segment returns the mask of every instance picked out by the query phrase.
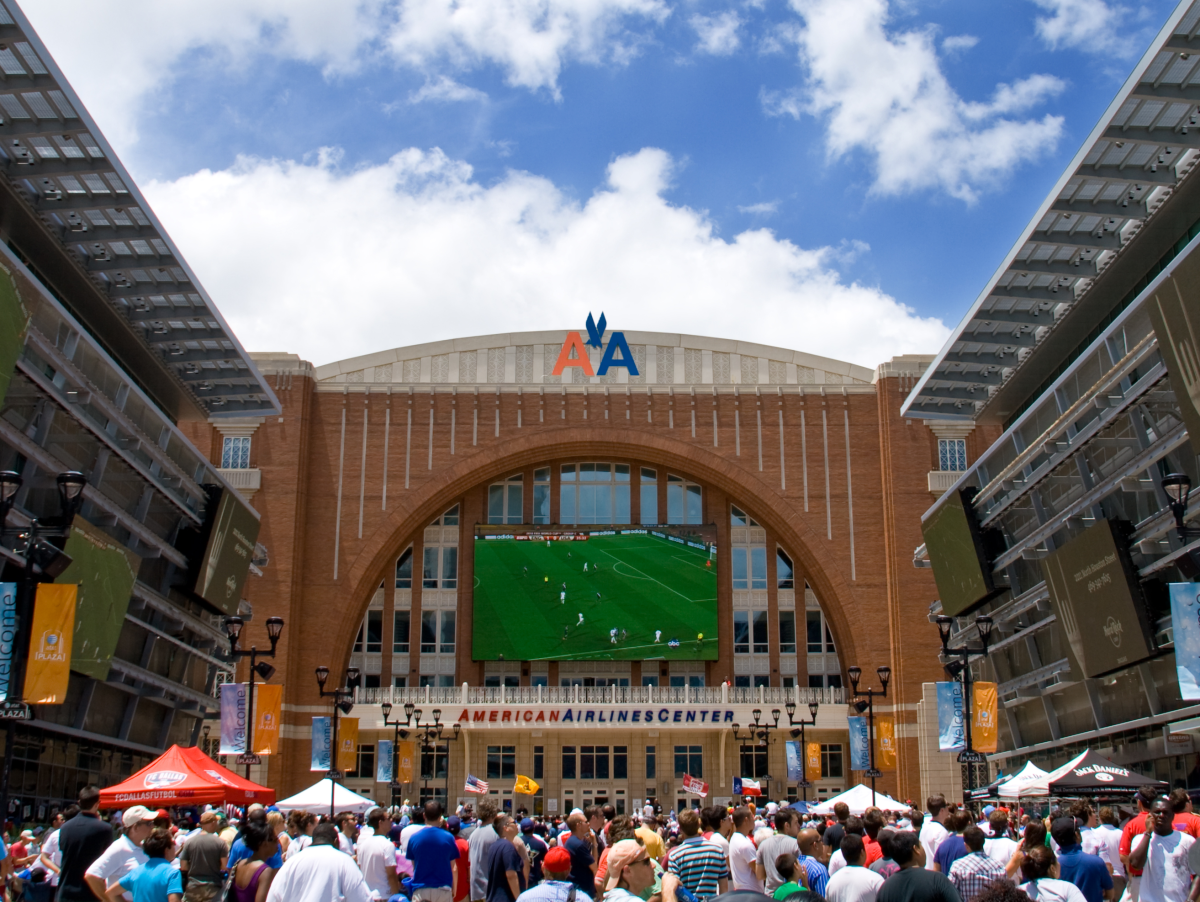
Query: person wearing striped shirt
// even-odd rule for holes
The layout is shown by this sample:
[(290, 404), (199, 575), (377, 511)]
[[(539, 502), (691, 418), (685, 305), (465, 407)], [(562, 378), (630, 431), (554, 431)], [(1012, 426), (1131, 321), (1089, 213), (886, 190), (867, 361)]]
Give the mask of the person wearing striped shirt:
[(729, 877), (728, 863), (720, 846), (704, 839), (700, 832), (700, 817), (694, 810), (686, 809), (678, 814), (678, 822), (685, 840), (670, 851), (667, 856), (667, 872), (663, 878), (664, 898), (673, 898), (676, 886), (681, 885), (698, 898), (702, 900), (724, 893), (728, 889)]

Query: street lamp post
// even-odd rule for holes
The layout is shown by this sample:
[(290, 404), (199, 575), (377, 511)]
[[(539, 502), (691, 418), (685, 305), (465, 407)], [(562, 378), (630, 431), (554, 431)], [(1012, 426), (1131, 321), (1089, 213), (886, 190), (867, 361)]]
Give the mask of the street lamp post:
[[(778, 729), (781, 712), (778, 708), (771, 710), (773, 723), (762, 720), (762, 709), (753, 709), (752, 714), (755, 722), (747, 725), (747, 732), (745, 736), (740, 734), (740, 725), (736, 723), (732, 724), (734, 738), (739, 744), (739, 759), (745, 748), (764, 747), (768, 749), (771, 741), (770, 732)], [(764, 774), (763, 777), (769, 782), (770, 774)], [(757, 767), (753, 778), (758, 779)], [(739, 772), (741, 768), (741, 761), (739, 760)]]
[(949, 642), (954, 621), (952, 617), (940, 614), (936, 619), (942, 647), (942, 655), (949, 659), (944, 668), (951, 679), (960, 679), (962, 686), (964, 728), (964, 748), (959, 754), (957, 759), (961, 766), (964, 800), (969, 801), (972, 790), (976, 788), (978, 772), (986, 765), (986, 755), (973, 749), (972, 726), (973, 716), (972, 711), (973, 699), (971, 665), (971, 658), (984, 658), (989, 654), (990, 637), (994, 624), (992, 616), (978, 615), (975, 620), (981, 643), (977, 646), (965, 645), (951, 649)]
[(807, 804), (807, 790), (811, 785), (807, 778), (807, 747), (805, 737), (805, 727), (810, 726), (815, 726), (819, 704), (815, 702), (809, 702), (810, 719), (806, 720), (802, 718), (798, 720), (794, 717), (796, 706), (795, 701), (789, 700), (785, 706), (792, 729), (791, 735), (794, 740), (798, 735), (800, 742), (802, 767), (800, 779), (797, 784), (802, 791), (803, 801)]
[[(31, 638), (32, 615), (37, 583), (53, 582), (73, 561), (62, 549), (76, 514), (83, 505), (87, 477), (78, 471), (67, 471), (58, 475), (56, 480), (62, 514), (57, 523), (45, 524), (31, 517), (27, 526), (7, 528), (7, 519), (24, 480), (17, 472), (0, 470), (0, 535), (16, 540), (24, 560), (20, 573), (13, 612), (15, 625), (7, 681), (0, 680), (0, 686), (6, 690), (6, 696), (0, 704), (0, 719), (4, 720), (6, 742), (0, 781), (0, 817), (7, 817), (11, 773), (15, 742), (15, 721), (32, 719), (31, 709), (23, 697), (25, 675)], [(57, 543), (49, 542), (50, 538), (58, 539)]]
[(852, 690), (856, 698), (853, 704), (860, 715), (864, 710), (868, 712), (869, 732), (869, 767), (867, 775), (871, 782), (872, 798), (872, 806), (876, 801), (876, 779), (883, 774), (875, 767), (875, 743), (873, 705), (875, 697), (886, 698), (892, 669), (886, 664), (877, 668), (877, 672), (882, 688), (878, 690), (871, 688), (860, 690), (859, 683), (863, 672), (857, 665), (847, 668)]
[(237, 763), (245, 765), (245, 777), (249, 781), (251, 765), (261, 763), (261, 757), (254, 752), (253, 742), (254, 722), (254, 687), (256, 672), (266, 682), (276, 673), (275, 668), (267, 662), (258, 662), (258, 656), (274, 658), (284, 623), (283, 619), (278, 617), (269, 617), (265, 623), (270, 643), (270, 651), (258, 652), (256, 645), (247, 650), (239, 649), (238, 644), (239, 637), (244, 625), (243, 618), (236, 616), (226, 617), (224, 623), (230, 642), (230, 656), (235, 659), (248, 657), (250, 661), (247, 701), (247, 713), (246, 736), (244, 753), (238, 756)]
[[(432, 709), (434, 722), (423, 727), (419, 726), (424, 712), (409, 701), (404, 705), (405, 719), (402, 725), (413, 727), (418, 745), (422, 752), (431, 751), (434, 768), (430, 770), (436, 769), (437, 743), (456, 741), (461, 734), (461, 724), (456, 722), (452, 726), (452, 736), (444, 733), (446, 724), (441, 721), (441, 709)], [(400, 720), (393, 723), (386, 720), (392, 705), (384, 703), (385, 725), (394, 725), (399, 730)], [(422, 767), (422, 795), (426, 794), (428, 776)], [(446, 790), (448, 804), (449, 796), (448, 786), (449, 768), (447, 761)], [(393, 806), (396, 784), (393, 780)]]
[[(314, 669), (319, 688), (320, 698), (333, 697), (333, 710), (331, 726), (330, 752), (330, 768), (327, 775), (331, 782), (330, 818), (331, 823), (335, 815), (335, 795), (337, 782), (344, 777), (337, 767), (337, 754), (338, 750), (337, 735), (339, 712), (348, 715), (353, 708), (354, 689), (348, 686), (326, 690), (325, 687), (330, 671), (327, 666), (322, 665)], [(350, 666), (346, 673), (347, 684), (354, 682), (359, 678), (359, 668)]]

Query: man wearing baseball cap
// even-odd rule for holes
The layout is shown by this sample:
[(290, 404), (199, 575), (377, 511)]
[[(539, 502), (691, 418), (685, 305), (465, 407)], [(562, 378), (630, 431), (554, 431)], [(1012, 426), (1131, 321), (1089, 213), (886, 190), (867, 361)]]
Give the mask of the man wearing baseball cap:
[(534, 832), (535, 822), (530, 818), (526, 817), (521, 821), (519, 839), (526, 847), (530, 864), (529, 886), (533, 886), (543, 879), (543, 860), (550, 847)]
[(541, 863), (544, 880), (540, 884), (533, 886), (519, 896), (517, 902), (577, 902), (577, 889), (571, 881), (571, 856), (564, 848), (555, 846), (547, 851)]
[[(148, 860), (140, 847), (153, 831), (156, 814), (143, 806), (137, 805), (125, 810), (121, 819), (124, 831), (85, 872), (85, 880), (98, 899), (105, 899), (108, 889), (118, 883), (120, 879)], [(124, 892), (124, 899), (132, 901), (132, 894)]]
[(645, 847), (635, 840), (630, 839), (617, 842), (609, 852), (605, 902), (641, 902), (641, 893), (654, 884), (655, 878), (655, 869)]

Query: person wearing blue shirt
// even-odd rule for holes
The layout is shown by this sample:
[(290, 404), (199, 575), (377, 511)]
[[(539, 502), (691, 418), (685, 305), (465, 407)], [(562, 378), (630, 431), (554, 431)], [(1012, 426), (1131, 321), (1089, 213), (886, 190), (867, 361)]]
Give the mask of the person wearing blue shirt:
[(425, 805), (425, 818), (426, 828), (415, 833), (409, 838), (407, 858), (414, 864), (414, 872), (411, 881), (414, 902), (451, 902), (458, 888), (457, 879), (457, 868), (454, 864), (460, 856), (455, 838), (444, 826), (443, 810), (440, 803), (434, 800)]
[[(240, 833), (231, 846), (227, 864), (227, 868), (232, 869), (241, 861), (251, 859), (255, 851), (247, 847)], [(283, 864), (282, 848), (279, 848), (273, 856), (267, 860), (267, 866), (277, 871)], [(260, 806), (247, 812), (247, 820), (256, 819), (266, 822), (266, 811)]]
[(1057, 858), (1060, 870), (1059, 878), (1076, 886), (1088, 902), (1103, 902), (1106, 892), (1112, 890), (1113, 882), (1106, 866), (1098, 855), (1083, 852), (1075, 817), (1060, 817), (1053, 821), (1051, 827), (1051, 837), (1060, 846)]
[(133, 902), (181, 902), (183, 889), (181, 872), (172, 866), (171, 860), (174, 856), (174, 841), (169, 831), (162, 828), (156, 828), (143, 844), (142, 849), (148, 860), (123, 877), (109, 889), (107, 895), (109, 902), (121, 902), (124, 892), (132, 893)]

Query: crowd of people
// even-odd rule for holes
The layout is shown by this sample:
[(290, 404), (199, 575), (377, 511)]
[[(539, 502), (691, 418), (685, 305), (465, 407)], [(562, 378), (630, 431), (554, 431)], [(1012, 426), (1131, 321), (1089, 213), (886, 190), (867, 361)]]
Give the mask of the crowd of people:
[(1200, 835), (1200, 822), (1184, 789), (1162, 797), (1150, 786), (1136, 793), (1136, 814), (1077, 801), (1042, 818), (987, 805), (978, 815), (934, 795), (924, 809), (889, 813), (873, 807), (858, 815), (837, 804), (832, 818), (811, 816), (787, 805), (708, 807), (663, 813), (651, 804), (631, 816), (607, 806), (573, 810), (566, 818), (512, 816), (488, 796), (448, 817), (439, 801), (328, 816), (251, 806), (232, 821), (223, 809), (167, 812), (134, 805), (107, 821), (99, 811), (100, 792), (90, 787), (45, 830), (23, 831), (12, 844), (0, 843), (9, 899), (33, 902), (381, 902), (702, 902), (736, 891), (739, 902), (760, 898), (790, 902), (1198, 902), (1200, 881), (1188, 865), (1188, 851)]

